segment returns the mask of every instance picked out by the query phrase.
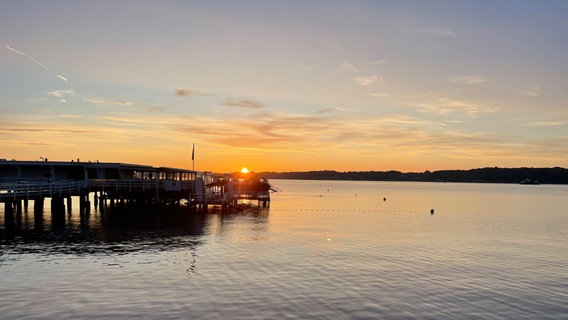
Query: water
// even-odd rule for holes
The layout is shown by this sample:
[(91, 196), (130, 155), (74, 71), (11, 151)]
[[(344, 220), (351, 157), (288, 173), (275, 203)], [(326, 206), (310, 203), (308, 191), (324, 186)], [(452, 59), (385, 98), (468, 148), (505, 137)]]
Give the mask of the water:
[(53, 220), (47, 209), (42, 220), (35, 219), (32, 210), (5, 227), (4, 212), (0, 212), (0, 319), (90, 319), (127, 318), (146, 319), (479, 319), (568, 319), (568, 186), (479, 184), (273, 180), (283, 192), (273, 194), (271, 208), (260, 212), (189, 214), (185, 211), (169, 210), (102, 213), (95, 211), (83, 219), (78, 212)]

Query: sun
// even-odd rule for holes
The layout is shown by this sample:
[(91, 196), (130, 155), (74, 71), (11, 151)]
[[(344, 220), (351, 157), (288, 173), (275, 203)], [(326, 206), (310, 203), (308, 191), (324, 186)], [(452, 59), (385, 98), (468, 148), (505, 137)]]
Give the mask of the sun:
[(245, 167), (244, 166), (241, 170), (241, 173), (245, 174), (249, 173), (249, 170)]

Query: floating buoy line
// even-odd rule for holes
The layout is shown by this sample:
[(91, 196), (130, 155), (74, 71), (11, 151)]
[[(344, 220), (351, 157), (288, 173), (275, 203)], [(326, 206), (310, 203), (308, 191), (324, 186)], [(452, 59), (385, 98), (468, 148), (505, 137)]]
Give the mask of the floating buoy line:
[(417, 210), (390, 210), (368, 209), (319, 209), (311, 208), (313, 209), (305, 208), (270, 208), (270, 211), (291, 212), (304, 212), (309, 213), (313, 212), (330, 213), (401, 213), (405, 214), (410, 213), (429, 213), (433, 214), (433, 209)]

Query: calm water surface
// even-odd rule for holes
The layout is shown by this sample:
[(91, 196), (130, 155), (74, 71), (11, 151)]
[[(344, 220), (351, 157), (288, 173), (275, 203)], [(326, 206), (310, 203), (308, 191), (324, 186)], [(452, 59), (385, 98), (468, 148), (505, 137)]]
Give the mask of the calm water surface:
[(34, 217), (33, 209), (12, 221), (0, 210), (0, 319), (177, 319), (184, 318), (207, 319), (568, 319), (568, 186), (433, 183), (316, 181), (272, 180), (282, 191), (273, 194), (271, 207), (263, 211), (223, 214), (214, 211), (204, 214), (168, 209), (103, 212), (94, 211), (82, 217), (76, 209), (60, 218), (52, 217), (47, 202), (43, 217)]

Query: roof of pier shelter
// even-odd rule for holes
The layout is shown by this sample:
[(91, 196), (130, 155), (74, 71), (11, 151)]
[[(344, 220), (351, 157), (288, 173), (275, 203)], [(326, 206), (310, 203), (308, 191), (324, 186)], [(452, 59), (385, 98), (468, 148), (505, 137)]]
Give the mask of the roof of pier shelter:
[(161, 172), (173, 172), (188, 173), (192, 173), (197, 172), (197, 171), (186, 169), (178, 168), (164, 167), (160, 167), (156, 169)]
[(57, 161), (29, 160), (25, 160), (21, 161), (17, 160), (10, 160), (0, 159), (0, 165), (3, 166), (63, 166), (78, 165), (82, 165), (86, 163), (82, 163), (67, 161)]
[(81, 164), (85, 165), (86, 168), (107, 169), (124, 169), (129, 170), (150, 171), (155, 171), (158, 169), (157, 168), (147, 165), (121, 163), (99, 162), (90, 162), (86, 163), (81, 163)]

